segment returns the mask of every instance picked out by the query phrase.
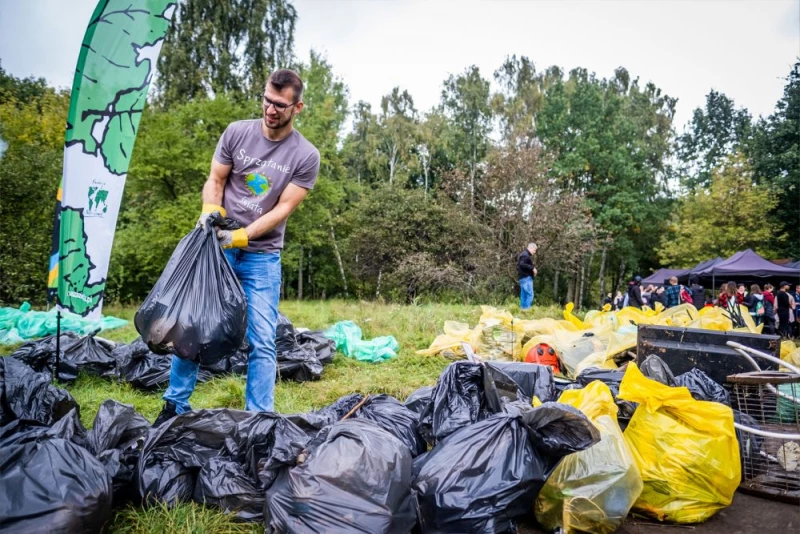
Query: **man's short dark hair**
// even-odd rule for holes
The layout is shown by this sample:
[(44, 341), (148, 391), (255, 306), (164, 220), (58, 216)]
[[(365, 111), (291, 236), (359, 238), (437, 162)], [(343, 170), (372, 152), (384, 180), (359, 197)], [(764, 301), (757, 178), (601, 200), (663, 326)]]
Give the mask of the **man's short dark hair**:
[(298, 102), (302, 99), (302, 95), (304, 90), (304, 86), (303, 82), (297, 73), (289, 69), (281, 69), (272, 73), (266, 82), (280, 92), (284, 90), (284, 88), (289, 87), (293, 88), (294, 98), (294, 103)]

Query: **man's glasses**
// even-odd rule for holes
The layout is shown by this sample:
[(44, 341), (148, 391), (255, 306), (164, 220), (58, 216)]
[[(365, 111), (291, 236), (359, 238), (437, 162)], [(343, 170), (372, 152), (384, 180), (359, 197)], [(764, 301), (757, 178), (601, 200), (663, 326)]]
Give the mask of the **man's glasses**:
[(282, 113), (287, 109), (292, 106), (296, 105), (296, 103), (288, 104), (281, 103), (270, 100), (267, 96), (263, 95), (262, 98), (262, 103), (268, 110), (270, 106), (273, 106), (277, 112)]

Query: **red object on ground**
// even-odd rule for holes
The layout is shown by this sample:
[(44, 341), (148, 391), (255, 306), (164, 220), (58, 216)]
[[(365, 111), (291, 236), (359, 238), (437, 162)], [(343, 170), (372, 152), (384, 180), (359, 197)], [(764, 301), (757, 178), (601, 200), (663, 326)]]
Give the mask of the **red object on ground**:
[(560, 373), (560, 365), (555, 350), (547, 344), (543, 343), (540, 343), (531, 348), (525, 357), (525, 362), (549, 366), (553, 368), (554, 373)]

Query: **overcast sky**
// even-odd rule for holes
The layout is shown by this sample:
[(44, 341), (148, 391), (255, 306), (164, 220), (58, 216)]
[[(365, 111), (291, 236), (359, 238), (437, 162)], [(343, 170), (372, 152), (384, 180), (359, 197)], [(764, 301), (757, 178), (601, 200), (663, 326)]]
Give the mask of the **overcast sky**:
[[(580, 66), (608, 78), (619, 65), (644, 82), (651, 81), (678, 101), (675, 126), (680, 132), (695, 107), (701, 106), (710, 88), (723, 92), (756, 115), (769, 114), (782, 94), (784, 80), (800, 52), (800, 0), (710, 1), (501, 0), (485, 1), (461, 0), (294, 0), (299, 15), (295, 48), (298, 57), (306, 58), (310, 48), (323, 52), (350, 89), (351, 101), (365, 100), (378, 107), (381, 96), (397, 85), (413, 94), (417, 108), (424, 111), (439, 102), (442, 81), (451, 73), (458, 73), (474, 63), (488, 79), (509, 54), (526, 55), (541, 69), (556, 64), (567, 70)], [(0, 0), (0, 60), (4, 69), (18, 76), (38, 75), (59, 86), (70, 86), (83, 34), (96, 0)]]

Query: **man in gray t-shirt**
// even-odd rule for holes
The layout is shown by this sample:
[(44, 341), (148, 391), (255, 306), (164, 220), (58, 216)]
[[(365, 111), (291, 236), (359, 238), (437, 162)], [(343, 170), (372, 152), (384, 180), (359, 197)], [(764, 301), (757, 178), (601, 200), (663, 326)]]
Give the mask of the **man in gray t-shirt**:
[[(273, 411), (276, 370), (275, 338), (281, 279), (280, 252), (283, 246), (286, 220), (315, 184), (320, 164), (319, 151), (292, 127), (294, 118), (303, 108), (303, 82), (294, 71), (283, 69), (273, 73), (266, 83), (262, 99), (262, 119), (240, 121), (230, 124), (221, 137), (212, 161), (210, 174), (202, 193), (203, 206), (198, 225), (204, 226), (212, 213), (218, 212), (241, 223), (243, 227), (237, 230), (217, 230), (217, 235), (244, 290), (248, 304), (247, 338), (250, 348), (244, 408), (255, 411)], [(170, 383), (163, 397), (166, 402), (154, 425), (192, 409), (188, 402), (196, 384), (198, 364), (173, 356)]]

